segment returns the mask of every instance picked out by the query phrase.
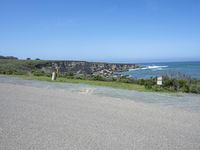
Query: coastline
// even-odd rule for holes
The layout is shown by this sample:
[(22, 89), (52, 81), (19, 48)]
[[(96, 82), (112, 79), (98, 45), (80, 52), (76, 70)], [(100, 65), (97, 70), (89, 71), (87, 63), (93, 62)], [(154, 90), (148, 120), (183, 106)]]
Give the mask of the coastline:
[[(0, 59), (1, 63), (0, 68), (0, 74), (9, 75), (18, 75), (26, 79), (34, 79), (39, 80), (50, 81), (51, 74), (55, 71), (58, 77), (56, 82), (79, 83), (109, 87), (125, 89), (141, 91), (164, 92), (176, 92), (193, 93), (200, 94), (200, 80), (191, 77), (199, 76), (199, 61), (195, 64), (184, 64), (180, 65), (174, 64), (167, 65), (167, 64), (148, 65), (141, 68), (135, 64), (122, 64), (102, 63), (75, 61), (56, 61), (34, 60), (14, 60), (6, 59), (4, 60)], [(162, 86), (158, 85), (156, 81), (158, 76), (162, 76), (163, 78)], [(188, 73), (188, 69), (184, 67), (187, 66), (191, 69)], [(128, 69), (130, 70), (127, 72), (123, 72)], [(190, 77), (190, 73), (194, 75)], [(120, 73), (115, 72), (119, 71)]]

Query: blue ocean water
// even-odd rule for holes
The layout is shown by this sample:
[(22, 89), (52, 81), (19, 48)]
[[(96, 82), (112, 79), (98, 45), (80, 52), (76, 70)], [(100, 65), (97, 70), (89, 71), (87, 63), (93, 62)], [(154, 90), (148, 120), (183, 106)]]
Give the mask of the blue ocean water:
[(159, 76), (168, 75), (176, 76), (177, 75), (184, 75), (192, 78), (199, 79), (200, 79), (200, 61), (196, 62), (169, 62), (151, 63), (145, 63), (137, 64), (141, 67), (140, 68), (134, 69), (132, 69), (128, 71), (123, 73), (123, 74), (128, 75), (131, 77), (138, 78), (147, 78)]

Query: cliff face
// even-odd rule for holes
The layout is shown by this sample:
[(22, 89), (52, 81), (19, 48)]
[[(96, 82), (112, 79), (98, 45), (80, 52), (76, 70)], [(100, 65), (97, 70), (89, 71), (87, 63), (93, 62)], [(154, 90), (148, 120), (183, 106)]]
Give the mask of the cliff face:
[(49, 62), (38, 64), (37, 63), (36, 68), (40, 69), (46, 72), (49, 72), (53, 70), (54, 69), (59, 71), (59, 73), (64, 74), (68, 73), (83, 74), (91, 74), (89, 75), (96, 74), (96, 75), (103, 74), (111, 74), (114, 72), (116, 72), (125, 71), (129, 69), (133, 69), (137, 67), (135, 64), (123, 64), (105, 63), (90, 62), (82, 61), (49, 61)]

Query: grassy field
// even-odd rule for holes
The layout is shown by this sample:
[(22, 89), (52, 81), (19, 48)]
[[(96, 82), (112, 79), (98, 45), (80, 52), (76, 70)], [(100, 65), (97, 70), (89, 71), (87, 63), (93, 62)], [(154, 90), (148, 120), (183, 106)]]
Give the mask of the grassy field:
[(125, 83), (113, 81), (114, 82), (110, 81), (99, 81), (89, 80), (73, 79), (69, 79), (61, 77), (57, 78), (57, 80), (55, 81), (51, 81), (51, 78), (50, 77), (40, 76), (19, 76), (23, 78), (23, 79), (32, 80), (39, 80), (43, 81), (56, 82), (71, 83), (80, 84), (87, 84), (91, 85), (102, 86), (116, 88), (132, 90), (143, 91), (152, 91), (147, 89), (143, 86), (144, 85), (140, 85), (131, 83)]

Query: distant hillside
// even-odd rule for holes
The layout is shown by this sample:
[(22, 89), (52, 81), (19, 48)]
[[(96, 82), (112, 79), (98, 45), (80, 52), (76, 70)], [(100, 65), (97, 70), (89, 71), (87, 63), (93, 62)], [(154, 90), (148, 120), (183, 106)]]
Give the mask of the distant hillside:
[(12, 59), (17, 60), (19, 58), (12, 56), (0, 56), (0, 59)]

